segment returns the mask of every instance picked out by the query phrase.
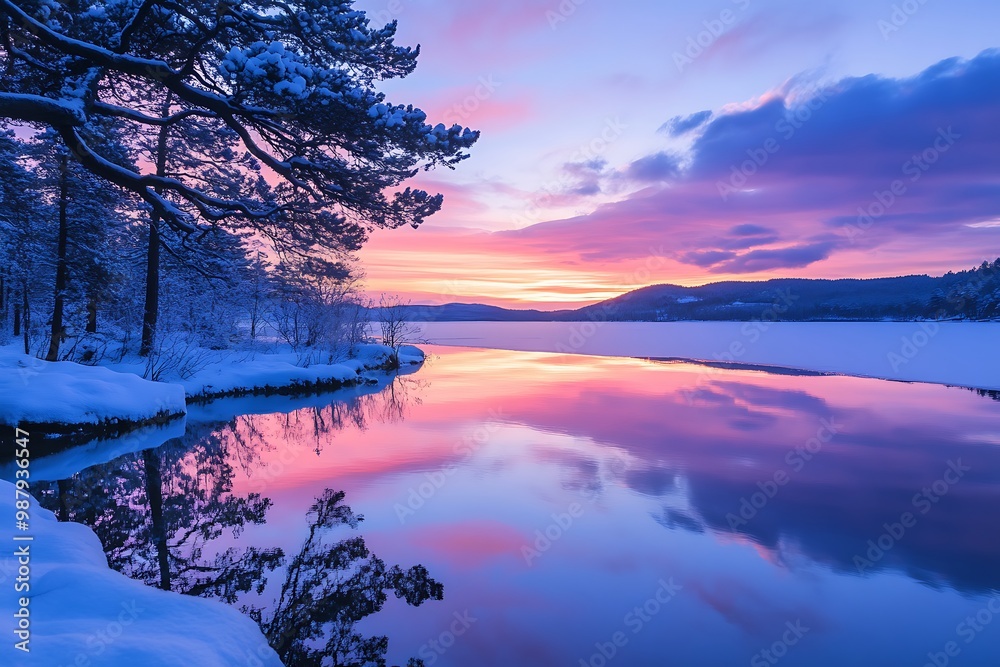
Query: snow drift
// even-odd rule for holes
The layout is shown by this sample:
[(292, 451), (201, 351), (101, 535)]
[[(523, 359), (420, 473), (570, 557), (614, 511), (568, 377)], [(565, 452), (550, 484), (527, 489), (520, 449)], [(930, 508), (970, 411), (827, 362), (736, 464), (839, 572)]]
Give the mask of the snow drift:
[(148, 381), (134, 374), (117, 372), (100, 366), (87, 366), (71, 362), (46, 362), (7, 346), (0, 349), (0, 423), (13, 425), (22, 424), (98, 425), (103, 423), (125, 421), (138, 423), (185, 414), (185, 389), (177, 384)]

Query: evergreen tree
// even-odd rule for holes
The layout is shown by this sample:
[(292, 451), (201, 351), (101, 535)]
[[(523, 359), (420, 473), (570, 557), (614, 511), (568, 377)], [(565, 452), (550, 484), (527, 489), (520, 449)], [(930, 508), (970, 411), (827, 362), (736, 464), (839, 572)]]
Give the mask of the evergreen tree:
[(0, 272), (3, 276), (4, 290), (4, 312), (11, 312), (11, 328), (13, 335), (21, 337), (25, 354), (31, 353), (33, 334), (37, 333), (36, 328), (35, 307), (41, 299), (38, 286), (46, 282), (48, 268), (53, 265), (53, 245), (48, 242), (52, 238), (50, 209), (40, 200), (39, 180), (27, 161), (28, 147), (11, 132), (0, 133), (0, 206)]
[[(162, 221), (176, 231), (193, 234), (201, 230), (200, 222), (248, 225), (265, 233), (282, 250), (307, 254), (319, 248), (340, 248), (339, 234), (421, 222), (440, 208), (442, 196), (400, 186), (424, 167), (453, 166), (466, 158), (479, 133), (457, 126), (431, 125), (419, 108), (388, 103), (376, 83), (412, 73), (420, 50), (395, 45), (396, 22), (375, 29), (352, 2), (254, 0), (237, 4), (195, 0), (180, 7), (166, 0), (112, 3), (95, 12), (69, 0), (0, 0), (5, 35), (0, 56), (0, 116), (54, 127), (86, 168), (143, 198)], [(111, 120), (130, 136), (142, 137), (191, 124), (211, 133), (245, 163), (232, 167), (269, 172), (281, 181), (274, 189), (231, 188), (186, 170), (173, 178), (162, 172), (140, 174), (137, 169), (112, 163), (83, 129), (101, 119)], [(184, 139), (174, 151), (182, 156), (200, 155), (197, 144)], [(217, 158), (211, 168), (220, 170), (225, 158)]]

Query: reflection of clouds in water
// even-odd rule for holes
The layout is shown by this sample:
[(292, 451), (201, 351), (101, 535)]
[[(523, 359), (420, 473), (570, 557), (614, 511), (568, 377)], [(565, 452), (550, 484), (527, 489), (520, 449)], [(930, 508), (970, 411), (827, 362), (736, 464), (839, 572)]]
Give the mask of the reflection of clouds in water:
[[(727, 381), (702, 390), (705, 401), (691, 407), (686, 421), (664, 423), (656, 438), (649, 433), (633, 439), (627, 425), (620, 440), (612, 443), (631, 452), (639, 460), (623, 479), (635, 493), (662, 498), (664, 509), (655, 519), (667, 528), (725, 533), (733, 529), (725, 517), (740, 510), (742, 500), (753, 495), (780, 470), (790, 477), (738, 531), (755, 543), (775, 552), (784, 537), (792, 539), (804, 555), (847, 573), (858, 550), (883, 531), (882, 524), (911, 507), (911, 497), (938, 477), (948, 458), (962, 456), (971, 463), (979, 483), (962, 484), (903, 539), (878, 567), (903, 570), (919, 581), (933, 581), (963, 589), (980, 590), (1000, 587), (1000, 576), (993, 565), (1000, 559), (1000, 544), (993, 539), (1000, 527), (995, 508), (1000, 505), (1000, 450), (982, 447), (985, 438), (970, 438), (947, 413), (950, 403), (963, 403), (962, 394), (939, 387), (943, 401), (938, 413), (900, 412), (838, 406), (838, 397)], [(804, 467), (789, 467), (787, 456), (824, 422), (816, 420), (834, 414), (844, 426)], [(617, 386), (611, 398), (648, 417), (645, 395), (624, 402)], [(681, 478), (686, 482), (689, 511), (678, 510), (676, 487)], [(579, 437), (595, 439), (585, 418), (569, 421), (579, 429)], [(885, 385), (886, 392), (906, 391), (906, 385)], [(669, 468), (655, 463), (663, 458), (673, 461)], [(610, 439), (602, 426), (600, 438)]]
[[(502, 403), (509, 420), (538, 433), (567, 435), (571, 441), (557, 457), (546, 447), (535, 447), (535, 461), (560, 465), (562, 487), (597, 493), (607, 482), (594, 469), (601, 456), (592, 449), (603, 447), (628, 461), (627, 470), (611, 478), (636, 492), (661, 502), (663, 523), (681, 529), (699, 527), (720, 535), (731, 533), (726, 517), (779, 470), (790, 478), (738, 534), (774, 553), (784, 544), (795, 544), (796, 551), (838, 571), (852, 572), (851, 559), (867, 541), (883, 532), (882, 525), (910, 506), (912, 496), (937, 477), (949, 457), (961, 456), (973, 462), (975, 478), (942, 502), (879, 566), (970, 591), (998, 587), (1000, 577), (989, 564), (1000, 560), (1000, 544), (990, 537), (1000, 532), (996, 507), (1000, 505), (1000, 450), (981, 446), (992, 439), (968, 435), (996, 432), (999, 415), (992, 405), (947, 387), (903, 384), (834, 376), (780, 376), (759, 372), (722, 372), (700, 387), (697, 367), (650, 364), (635, 360), (598, 360), (560, 356), (557, 365), (571, 369), (561, 374), (521, 372), (518, 387), (500, 387), (477, 398)], [(844, 426), (803, 465), (791, 466), (786, 457), (815, 438), (823, 422), (831, 420)], [(516, 355), (521, 364), (546, 363), (535, 355)]]
[[(741, 637), (770, 638), (790, 619), (800, 618), (811, 628), (831, 628), (823, 612), (843, 624), (846, 613), (826, 608), (828, 598), (807, 594), (816, 581), (836, 579), (838, 589), (860, 591), (860, 599), (873, 603), (870, 592), (893, 577), (857, 578), (852, 558), (912, 504), (912, 496), (939, 477), (948, 458), (960, 458), (973, 469), (876, 565), (880, 571), (905, 572), (908, 593), (916, 580), (971, 593), (997, 586), (1000, 450), (987, 437), (998, 430), (998, 404), (963, 391), (850, 378), (778, 376), (758, 372), (724, 371), (699, 387), (701, 398), (690, 403), (684, 393), (699, 382), (698, 370), (679, 364), (479, 351), (448, 351), (414, 383), (399, 383), (369, 395), (340, 395), (281, 413), (250, 415), (192, 426), (176, 446), (226, 448), (236, 496), (258, 491), (276, 500), (268, 525), (253, 533), (295, 537), (282, 544), (288, 554), (298, 551), (303, 511), (325, 485), (349, 489), (349, 499), (368, 515), (366, 536), (379, 553), (393, 553), (396, 560), (424, 562), (449, 589), (449, 609), (422, 608), (412, 616), (389, 615), (381, 633), (414, 639), (409, 655), (439, 628), (420, 614), (447, 617), (453, 610), (485, 605), (480, 622), (453, 654), (462, 662), (476, 646), (495, 653), (511, 637), (537, 644), (537, 654), (517, 664), (558, 664), (566, 657), (552, 632), (561, 627), (568, 640), (584, 630), (548, 619), (563, 615), (575, 624), (592, 622), (598, 611), (587, 608), (588, 595), (628, 600), (627, 585), (655, 572), (687, 573), (684, 585), (696, 601), (687, 625), (720, 621)], [(526, 579), (520, 548), (572, 502), (586, 510)], [(445, 465), (456, 469), (413, 521), (401, 526), (391, 506)], [(748, 523), (732, 530), (725, 517), (780, 469), (791, 477)], [(785, 456), (815, 436), (825, 418), (844, 426), (804, 467), (794, 471)], [(495, 356), (495, 367), (517, 372), (488, 378), (469, 360)], [(488, 434), (470, 450), (459, 446), (477, 433)], [(681, 646), (699, 645), (695, 636)]]
[(662, 515), (654, 515), (654, 519), (666, 528), (671, 529), (677, 528), (697, 533), (703, 533), (706, 529), (697, 519), (682, 512), (668, 508), (664, 508)]

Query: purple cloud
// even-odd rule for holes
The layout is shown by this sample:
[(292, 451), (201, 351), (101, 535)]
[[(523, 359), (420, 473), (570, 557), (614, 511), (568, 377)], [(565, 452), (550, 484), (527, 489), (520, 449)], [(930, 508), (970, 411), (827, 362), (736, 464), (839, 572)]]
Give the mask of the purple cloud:
[[(621, 201), (599, 207), (589, 215), (541, 224), (505, 234), (527, 240), (535, 250), (574, 251), (582, 258), (613, 261), (645, 257), (649, 248), (667, 242), (676, 260), (716, 273), (749, 273), (802, 268), (830, 260), (840, 253), (895, 245), (929, 258), (942, 241), (972, 253), (997, 240), (998, 229), (968, 225), (1000, 219), (1000, 134), (995, 127), (1000, 114), (1000, 51), (989, 50), (970, 60), (947, 59), (908, 79), (869, 76), (845, 79), (809, 93), (796, 89), (764, 96), (757, 106), (716, 115), (693, 125), (696, 138), (686, 159), (661, 150), (632, 162), (620, 173), (633, 183), (650, 185)], [(913, 236), (927, 237), (917, 249)], [(673, 119), (667, 123), (684, 126), (686, 119)]]
[(681, 175), (681, 168), (678, 156), (665, 152), (660, 152), (639, 159), (631, 163), (626, 171), (626, 175), (634, 180), (652, 182), (672, 180)]
[(700, 127), (710, 120), (713, 114), (712, 110), (705, 110), (686, 116), (675, 116), (662, 125), (658, 130), (667, 134), (672, 137), (677, 137), (688, 133)]

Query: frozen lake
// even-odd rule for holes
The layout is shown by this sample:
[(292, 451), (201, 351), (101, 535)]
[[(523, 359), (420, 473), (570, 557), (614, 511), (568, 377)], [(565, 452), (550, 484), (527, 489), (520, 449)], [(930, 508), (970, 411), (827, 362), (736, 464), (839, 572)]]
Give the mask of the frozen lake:
[[(989, 392), (838, 376), (793, 375), (621, 358), (432, 346), (426, 367), (371, 395), (336, 394), (300, 405), (280, 399), (271, 412), (189, 424), (185, 435), (146, 453), (128, 454), (49, 486), (43, 503), (96, 528), (115, 567), (155, 584), (158, 579), (148, 500), (153, 468), (159, 478), (174, 586), (216, 595), (226, 589), (207, 584), (244, 576), (264, 593), (239, 593), (237, 603), (272, 608), (284, 576), (284, 565), (269, 573), (245, 555), (277, 548), (294, 557), (308, 535), (307, 509), (327, 487), (346, 491), (345, 503), (366, 518), (357, 532), (386, 564), (423, 565), (444, 588), (443, 599), (411, 608), (390, 595), (384, 610), (358, 623), (338, 626), (345, 646), (352, 634), (388, 636), (388, 665), (403, 665), (413, 656), (431, 666), (691, 666), (772, 665), (813, 667), (921, 665), (957, 649), (954, 665), (1000, 665), (1000, 403)], [(341, 604), (362, 604), (370, 592), (357, 585)], [(250, 516), (261, 498), (271, 503), (259, 525)]]
[(754, 364), (909, 381), (932, 382), (978, 388), (1000, 389), (1000, 322), (755, 322), (671, 322), (667, 323), (575, 322), (454, 322), (420, 323), (421, 337), (434, 344), (595, 355), (670, 358), (741, 364)]

